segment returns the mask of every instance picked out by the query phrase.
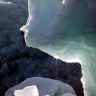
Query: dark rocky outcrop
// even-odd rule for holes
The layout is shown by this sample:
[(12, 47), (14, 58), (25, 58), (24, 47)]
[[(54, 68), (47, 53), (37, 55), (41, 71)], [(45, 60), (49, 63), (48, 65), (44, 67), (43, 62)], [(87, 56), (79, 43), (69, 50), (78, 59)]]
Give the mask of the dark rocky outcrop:
[(33, 48), (29, 47), (31, 48), (25, 46), (24, 48), (12, 50), (8, 53), (9, 52), (5, 52), (6, 54), (0, 56), (3, 56), (1, 60), (0, 71), (0, 93), (1, 95), (0, 96), (4, 96), (4, 92), (9, 88), (18, 84), (24, 80), (29, 77), (43, 77), (55, 79), (62, 81), (69, 84), (75, 89), (77, 96), (84, 96), (83, 93), (83, 89), (82, 84), (80, 80), (82, 76), (81, 67), (82, 66), (78, 63), (67, 63), (62, 61), (58, 59), (56, 59), (46, 53), (43, 52), (38, 49)]
[[(64, 82), (69, 84), (75, 89), (77, 96), (84, 96), (83, 92), (83, 88), (82, 84), (80, 80), (82, 76), (82, 74), (81, 65), (78, 63), (67, 63), (62, 61), (58, 59), (56, 59), (46, 53), (43, 52), (38, 49), (27, 47), (24, 41), (23, 34), (23, 32), (21, 35), (19, 30), (22, 25), (26, 22), (28, 12), (27, 11), (26, 7), (25, 7), (21, 4), (20, 6), (16, 3), (13, 2), (11, 5), (7, 4), (4, 4), (0, 3), (0, 43), (0, 96), (4, 96), (4, 92), (11, 87), (16, 85), (18, 84), (27, 78), (30, 77), (36, 76), (50, 78), (60, 80)], [(21, 18), (22, 16), (22, 20)]]

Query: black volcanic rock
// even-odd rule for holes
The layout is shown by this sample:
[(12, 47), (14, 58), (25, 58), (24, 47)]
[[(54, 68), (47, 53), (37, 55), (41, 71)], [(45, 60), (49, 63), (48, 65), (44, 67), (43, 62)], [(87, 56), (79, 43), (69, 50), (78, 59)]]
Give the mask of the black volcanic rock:
[[(17, 4), (12, 2), (12, 3), (5, 2), (1, 2), (2, 0), (0, 0), (0, 50), (1, 49), (5, 47), (7, 47), (13, 45), (15, 46), (13, 47), (21, 47), (24, 43), (25, 42), (21, 40), (24, 40), (22, 39), (23, 37), (24, 36), (20, 35), (20, 27), (26, 22), (28, 14), (27, 9), (27, 4), (26, 2), (26, 6), (22, 4)], [(7, 0), (4, 0), (5, 1)], [(22, 1), (23, 3), (23, 0)]]
[[(27, 47), (24, 40), (23, 33), (21, 35), (19, 30), (22, 25), (26, 22), (28, 14), (27, 9), (27, 3), (23, 3), (19, 6), (17, 2), (13, 2), (16, 0), (2, 0), (5, 1), (12, 1), (12, 5), (11, 3), (10, 5), (6, 3), (7, 4), (0, 3), (0, 96), (4, 96), (4, 92), (11, 87), (12, 87), (18, 84), (24, 80), (29, 77), (34, 77), (32, 76), (38, 77), (36, 76), (42, 77), (56, 79), (64, 82), (69, 84), (74, 88), (77, 95), (78, 96), (84, 96), (83, 92), (83, 88), (82, 84), (80, 80), (82, 78), (82, 74), (81, 65), (78, 63), (67, 63), (62, 61), (58, 59), (56, 59), (46, 53), (43, 52), (38, 49)], [(23, 1), (25, 2), (27, 0), (22, 0), (22, 3)]]
[(38, 49), (33, 48), (29, 47), (31, 48), (25, 46), (22, 50), (15, 51), (18, 53), (16, 55), (15, 53), (13, 58), (13, 56), (14, 51), (10, 52), (8, 56), (8, 53), (7, 56), (3, 57), (1, 61), (2, 64), (0, 70), (0, 82), (1, 80), (0, 89), (0, 93), (1, 95), (0, 96), (4, 96), (4, 92), (11, 87), (12, 87), (18, 84), (27, 78), (32, 77), (43, 77), (47, 78), (56, 79), (62, 81), (71, 85), (74, 89), (77, 95), (78, 96), (84, 96), (83, 92), (83, 88), (82, 84), (80, 80), (82, 76), (81, 67), (82, 66), (78, 63), (67, 63), (62, 61), (58, 59), (56, 59), (46, 53), (43, 52)]

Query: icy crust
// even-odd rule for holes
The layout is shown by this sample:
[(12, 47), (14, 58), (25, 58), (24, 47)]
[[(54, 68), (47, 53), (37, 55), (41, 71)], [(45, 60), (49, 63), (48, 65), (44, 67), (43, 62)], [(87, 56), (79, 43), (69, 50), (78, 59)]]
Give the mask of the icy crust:
[[(74, 96), (75, 95), (76, 96), (75, 93), (75, 92), (71, 86), (65, 83), (62, 83), (61, 81), (49, 79), (48, 78), (34, 77), (33, 78), (29, 78), (24, 81), (18, 85), (15, 86), (9, 89), (8, 90), (5, 94), (5, 96), (14, 96), (15, 93), (15, 96), (47, 96), (45, 95), (54, 96), (62, 96), (60, 95), (66, 96), (66, 95), (65, 94), (69, 93), (74, 95), (68, 95), (67, 96)], [(37, 89), (36, 87), (37, 85)]]

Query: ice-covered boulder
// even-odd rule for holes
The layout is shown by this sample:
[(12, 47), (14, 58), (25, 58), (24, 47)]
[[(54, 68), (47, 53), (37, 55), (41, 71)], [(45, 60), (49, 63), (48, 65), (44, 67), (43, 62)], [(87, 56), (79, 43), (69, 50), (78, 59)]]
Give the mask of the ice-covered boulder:
[[(24, 81), (18, 85), (15, 86), (9, 89), (5, 94), (5, 96), (14, 96), (14, 92), (15, 92), (15, 95), (16, 93), (15, 89), (16, 90), (22, 90), (20, 89), (26, 90), (24, 88), (28, 86), (31, 86), (36, 85), (38, 89), (39, 93), (39, 96), (47, 96), (45, 95), (54, 96), (60, 96), (67, 93), (75, 94), (75, 92), (71, 86), (65, 83), (63, 83), (60, 81), (50, 79), (46, 78), (36, 77), (32, 77), (34, 78), (29, 78)], [(19, 96), (20, 95), (16, 95), (15, 96)], [(32, 89), (28, 90), (30, 91)], [(18, 92), (22, 93), (20, 91)], [(25, 92), (26, 94), (26, 91), (24, 91)], [(23, 92), (22, 94), (24, 94)], [(29, 93), (31, 92), (28, 92)]]

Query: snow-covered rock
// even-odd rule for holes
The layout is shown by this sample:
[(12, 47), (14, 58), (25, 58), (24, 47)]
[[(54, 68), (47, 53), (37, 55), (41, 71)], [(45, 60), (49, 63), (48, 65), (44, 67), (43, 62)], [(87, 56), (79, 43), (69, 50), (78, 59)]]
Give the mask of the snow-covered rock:
[[(63, 83), (60, 81), (50, 79), (46, 78), (36, 77), (32, 77), (34, 78), (29, 78), (24, 81), (18, 85), (15, 86), (9, 89), (5, 94), (5, 96), (14, 96), (14, 93), (15, 92), (15, 94), (19, 92), (18, 91), (16, 91), (15, 90), (21, 90), (23, 89), (23, 91), (23, 92), (25, 92), (25, 93), (24, 93), (21, 92), (19, 91), (20, 92), (20, 93), (25, 94), (26, 92), (27, 91), (24, 91), (25, 90), (27, 90), (25, 87), (30, 86), (36, 85), (38, 89), (39, 93), (39, 96), (47, 96), (45, 95), (54, 96), (60, 96), (67, 93), (75, 94), (74, 90), (73, 89), (70, 85)], [(21, 95), (15, 95), (16, 96), (23, 96)], [(36, 88), (33, 90), (38, 90)], [(30, 92), (28, 92), (29, 95)], [(37, 91), (36, 94), (38, 93)], [(30, 91), (32, 89), (29, 90)]]

